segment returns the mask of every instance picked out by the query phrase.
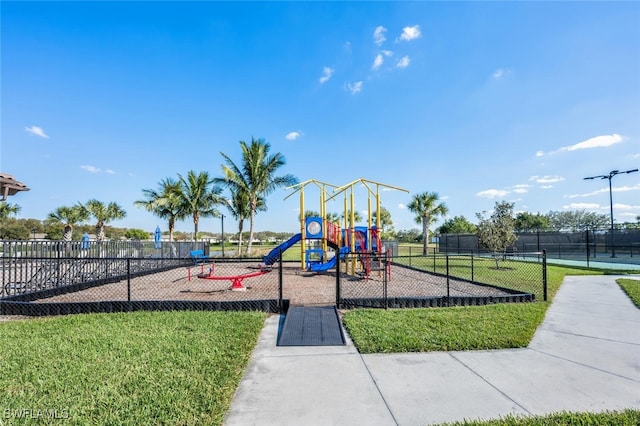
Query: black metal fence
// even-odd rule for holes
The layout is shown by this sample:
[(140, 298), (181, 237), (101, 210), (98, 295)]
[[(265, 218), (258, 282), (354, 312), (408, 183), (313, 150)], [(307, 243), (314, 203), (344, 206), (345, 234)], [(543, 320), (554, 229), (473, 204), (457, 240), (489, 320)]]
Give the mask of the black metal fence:
[[(506, 251), (511, 254), (546, 251), (549, 259), (558, 259), (575, 260), (587, 262), (596, 261), (611, 263), (634, 264), (640, 265), (640, 229), (633, 229), (617, 230), (604, 229), (578, 232), (535, 232), (517, 233), (518, 240)], [(486, 249), (479, 245), (476, 234), (441, 234), (439, 238), (439, 252), (444, 253), (486, 253)]]
[[(433, 254), (426, 256), (384, 256), (381, 260), (377, 254), (368, 260), (364, 254), (348, 255), (338, 282), (339, 306), (343, 308), (362, 307), (415, 307), (481, 305), (493, 303), (524, 302), (539, 300), (547, 300), (546, 255), (542, 253), (528, 253), (525, 259), (509, 257), (497, 259), (485, 256)], [(357, 279), (348, 273), (349, 263), (354, 263), (355, 259), (363, 264)], [(379, 266), (367, 269), (368, 264)]]
[(346, 254), (334, 268), (319, 274), (301, 270), (300, 263), (280, 260), (271, 267), (265, 267), (259, 259), (210, 258), (195, 260), (188, 255), (193, 246), (175, 247), (182, 257), (156, 256), (155, 247), (113, 246), (115, 253), (136, 253), (130, 257), (109, 257), (106, 246), (101, 248), (102, 257), (89, 256), (79, 248), (71, 247), (75, 257), (61, 256), (68, 253), (64, 242), (61, 250), (54, 250), (55, 255), (41, 256), (45, 246), (21, 247), (5, 243), (1, 266), (0, 315), (53, 315), (77, 313), (146, 310), (258, 310), (270, 312), (285, 312), (290, 304), (335, 304), (342, 308), (367, 307), (428, 307), (546, 300), (546, 261), (543, 253), (535, 253), (520, 260), (509, 258), (496, 262), (493, 258), (462, 255), (400, 256), (360, 253)]

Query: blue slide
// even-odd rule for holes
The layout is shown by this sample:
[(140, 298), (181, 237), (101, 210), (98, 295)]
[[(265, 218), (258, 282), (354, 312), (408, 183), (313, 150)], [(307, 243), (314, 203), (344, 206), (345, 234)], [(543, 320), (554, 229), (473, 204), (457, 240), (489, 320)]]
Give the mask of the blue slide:
[(316, 264), (311, 264), (308, 269), (313, 272), (323, 272), (333, 268), (335, 268), (338, 257), (343, 258), (345, 253), (349, 253), (349, 247), (344, 246), (340, 249), (338, 254), (337, 254), (330, 260), (328, 262)]
[(266, 265), (271, 265), (277, 261), (280, 255), (280, 252), (284, 252), (293, 245), (301, 240), (301, 234), (299, 233), (294, 235), (286, 241), (276, 247), (272, 250), (267, 255), (263, 257), (263, 263)]

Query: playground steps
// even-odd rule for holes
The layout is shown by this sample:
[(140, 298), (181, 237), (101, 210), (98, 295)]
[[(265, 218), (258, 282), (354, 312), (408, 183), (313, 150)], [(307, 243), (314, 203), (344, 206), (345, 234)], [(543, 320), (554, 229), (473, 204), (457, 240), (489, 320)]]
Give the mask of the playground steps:
[(285, 317), (284, 324), (280, 331), (277, 344), (279, 346), (334, 346), (346, 344), (336, 307), (328, 306), (330, 307), (290, 307)]

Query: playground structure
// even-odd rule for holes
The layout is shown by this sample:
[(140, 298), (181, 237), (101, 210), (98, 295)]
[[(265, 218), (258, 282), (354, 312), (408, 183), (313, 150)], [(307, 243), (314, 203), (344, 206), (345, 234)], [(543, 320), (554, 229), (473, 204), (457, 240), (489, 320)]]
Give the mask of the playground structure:
[[(235, 291), (246, 291), (246, 287), (243, 284), (243, 280), (249, 278), (261, 276), (271, 271), (271, 269), (261, 267), (259, 271), (238, 275), (220, 276), (214, 275), (215, 264), (211, 263), (208, 273), (204, 272), (204, 264), (201, 264), (201, 273), (196, 276), (201, 279), (223, 281), (227, 280), (231, 282), (230, 290)], [(187, 266), (188, 272), (188, 281), (191, 281), (191, 268)]]
[[(384, 188), (409, 192), (405, 189), (361, 178), (344, 185), (338, 186), (312, 179), (300, 183), (287, 188), (294, 191), (283, 199), (286, 200), (298, 191), (300, 203), (300, 232), (278, 246), (262, 259), (265, 265), (272, 265), (284, 251), (300, 242), (301, 269), (316, 272), (326, 271), (336, 267), (338, 261), (345, 260), (345, 272), (352, 275), (363, 274), (367, 276), (373, 270), (380, 270), (380, 257), (385, 252), (381, 240), (381, 206), (380, 189)], [(367, 189), (367, 226), (356, 226), (355, 213), (355, 188), (358, 184)], [(319, 216), (305, 217), (305, 186), (314, 185), (319, 189), (320, 196), (319, 207)], [(327, 203), (340, 195), (344, 196), (342, 220), (338, 219), (334, 221), (328, 219)], [(336, 253), (330, 260), (328, 257), (330, 248)], [(359, 272), (357, 268), (358, 259), (362, 267)], [(358, 254), (363, 256), (347, 256), (347, 253)], [(375, 210), (371, 207), (375, 201)]]

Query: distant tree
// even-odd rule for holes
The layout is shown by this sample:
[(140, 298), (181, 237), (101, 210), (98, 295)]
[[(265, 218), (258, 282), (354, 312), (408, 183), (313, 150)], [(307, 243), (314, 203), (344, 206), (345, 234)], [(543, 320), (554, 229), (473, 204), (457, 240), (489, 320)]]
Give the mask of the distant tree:
[(320, 213), (316, 211), (312, 210), (306, 210), (304, 213), (304, 219), (306, 219), (310, 217), (320, 217)]
[(91, 199), (83, 206), (78, 207), (84, 208), (89, 216), (95, 218), (96, 222), (95, 229), (95, 233), (97, 241), (103, 241), (105, 237), (105, 225), (114, 220), (122, 219), (126, 217), (126, 213), (124, 209), (114, 202), (105, 203), (96, 199)]
[(174, 193), (183, 212), (189, 212), (192, 218), (194, 226), (194, 230), (193, 234), (194, 238), (198, 235), (198, 225), (201, 217), (219, 217), (220, 213), (216, 207), (229, 205), (227, 201), (222, 195), (222, 188), (214, 183), (214, 179), (210, 178), (208, 172), (203, 171), (197, 174), (193, 171), (188, 171), (186, 178), (179, 174), (180, 189)]
[(127, 229), (124, 233), (124, 237), (128, 239), (137, 240), (146, 240), (150, 239), (150, 233), (141, 229), (131, 228)]
[(336, 224), (340, 224), (341, 219), (341, 215), (337, 213), (333, 212), (327, 212), (325, 216), (326, 219), (330, 222)]
[(444, 216), (448, 211), (448, 209), (444, 203), (438, 203), (439, 197), (437, 193), (433, 192), (423, 192), (413, 196), (411, 201), (407, 207), (411, 212), (415, 214), (415, 223), (422, 224), (423, 244), (423, 255), (427, 255), (427, 249), (429, 237), (429, 226), (440, 216)]
[(478, 242), (489, 250), (493, 252), (496, 263), (496, 269), (499, 269), (499, 260), (506, 258), (506, 249), (510, 246), (518, 239), (514, 232), (515, 226), (515, 220), (513, 216), (514, 203), (503, 201), (495, 203), (494, 211), (490, 217), (487, 217), (485, 213), (477, 213), (476, 215), (479, 221), (477, 228), (477, 232)]
[[(238, 248), (237, 252), (239, 256), (242, 255), (243, 232), (245, 219), (246, 220), (250, 218), (250, 209), (251, 207), (249, 194), (239, 187), (232, 193), (228, 208), (232, 215), (238, 222)], [(262, 211), (266, 210), (266, 204), (263, 197), (258, 197), (256, 201), (256, 211)]]
[(229, 156), (221, 152), (222, 156), (226, 163), (222, 165), (223, 178), (215, 180), (228, 187), (232, 194), (240, 191), (248, 197), (250, 226), (249, 239), (247, 246), (247, 254), (251, 253), (251, 248), (254, 230), (255, 215), (259, 210), (260, 199), (262, 199), (264, 210), (266, 210), (266, 196), (278, 188), (298, 184), (298, 179), (290, 174), (276, 176), (278, 169), (286, 164), (285, 158), (280, 152), (269, 156), (270, 144), (263, 140), (256, 140), (252, 138), (250, 144), (240, 140), (240, 145), (242, 153), (242, 162), (240, 166), (236, 165)]
[(409, 243), (416, 243), (421, 241), (423, 236), (420, 230), (415, 228), (408, 230), (401, 230), (396, 233), (396, 238), (398, 242)]
[[(376, 225), (381, 231), (382, 238), (387, 240), (395, 238), (395, 231), (392, 220), (390, 211), (381, 205), (380, 210), (380, 224), (376, 224)], [(377, 211), (372, 212), (372, 222), (375, 224), (377, 218)]]
[(167, 220), (169, 233), (169, 241), (173, 241), (173, 233), (175, 229), (176, 221), (182, 220), (188, 217), (189, 213), (184, 207), (178, 194), (180, 191), (180, 182), (168, 177), (159, 182), (159, 190), (145, 189), (142, 190), (145, 199), (135, 201), (134, 205), (138, 207), (142, 207), (161, 219)]
[(515, 230), (518, 232), (547, 231), (551, 228), (551, 224), (548, 216), (538, 213), (534, 215), (528, 212), (518, 212), (515, 218)]
[(6, 218), (0, 221), (0, 239), (13, 240), (28, 240), (31, 234), (31, 230), (26, 225), (23, 221), (13, 218)]
[(446, 220), (436, 231), (440, 234), (471, 234), (476, 232), (476, 226), (470, 222), (463, 216), (456, 216), (451, 219)]
[(609, 224), (610, 219), (608, 215), (599, 214), (594, 212), (588, 212), (584, 210), (570, 210), (566, 211), (551, 211), (545, 216), (549, 219), (550, 229), (558, 231), (574, 231), (572, 232), (583, 231), (589, 229), (607, 228)]
[[(63, 232), (62, 239), (65, 241), (71, 241), (73, 236), (73, 227), (76, 225), (89, 219), (89, 211), (83, 206), (79, 205), (75, 205), (71, 207), (63, 206), (58, 208), (49, 214), (47, 219), (50, 224), (55, 223), (63, 224)], [(51, 233), (48, 234), (51, 238)]]
[[(361, 214), (356, 210), (353, 213), (354, 223), (359, 223), (363, 221), (363, 218)], [(347, 224), (350, 223), (351, 219), (351, 211), (349, 208), (346, 213), (346, 220)], [(340, 216), (341, 220), (345, 220), (345, 214), (344, 211)]]

